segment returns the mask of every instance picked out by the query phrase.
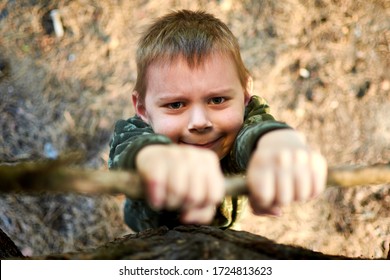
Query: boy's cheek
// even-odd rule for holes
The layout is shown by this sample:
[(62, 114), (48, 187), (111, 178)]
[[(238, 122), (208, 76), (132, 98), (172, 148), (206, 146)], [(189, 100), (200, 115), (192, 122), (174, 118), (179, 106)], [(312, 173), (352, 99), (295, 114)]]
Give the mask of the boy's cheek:
[(168, 118), (167, 117), (165, 121), (161, 121), (164, 119), (163, 118), (162, 116), (161, 119), (156, 121), (157, 122), (153, 122), (150, 124), (153, 129), (154, 132), (158, 134), (164, 135), (171, 139), (174, 143), (178, 142), (178, 139), (180, 135), (180, 130), (181, 124), (174, 119)]

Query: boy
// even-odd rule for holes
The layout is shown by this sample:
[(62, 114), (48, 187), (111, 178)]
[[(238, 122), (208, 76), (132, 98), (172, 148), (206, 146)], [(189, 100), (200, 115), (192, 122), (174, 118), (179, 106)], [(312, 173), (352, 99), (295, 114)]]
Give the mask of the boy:
[(323, 157), (319, 153), (309, 150), (303, 137), (284, 123), (278, 122), (269, 114), (269, 107), (262, 98), (252, 95), (252, 80), (242, 61), (237, 40), (224, 23), (207, 13), (184, 10), (168, 14), (154, 22), (140, 39), (137, 54), (137, 65), (138, 75), (132, 98), (136, 113), (133, 118), (117, 121), (110, 149), (109, 168), (137, 170), (146, 185), (147, 200), (127, 200), (125, 206), (125, 221), (133, 230), (138, 231), (163, 225), (173, 227), (182, 223), (211, 224), (222, 227), (231, 226), (240, 210), (244, 198), (224, 197), (224, 174), (245, 173), (249, 192), (249, 200), (255, 213), (262, 214), (267, 213), (278, 214), (280, 207), (294, 201), (304, 201), (319, 194), (324, 188), (327, 166)]

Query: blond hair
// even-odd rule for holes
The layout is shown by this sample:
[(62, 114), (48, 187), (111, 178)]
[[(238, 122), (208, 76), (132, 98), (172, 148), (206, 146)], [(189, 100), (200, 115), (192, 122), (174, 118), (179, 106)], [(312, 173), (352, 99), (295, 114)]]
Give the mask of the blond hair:
[(238, 42), (236, 38), (225, 24), (214, 16), (203, 11), (197, 11), (181, 10), (170, 13), (156, 20), (146, 31), (139, 41), (136, 57), (137, 69), (137, 80), (134, 90), (138, 92), (140, 99), (144, 101), (147, 87), (147, 70), (150, 65), (155, 62), (164, 63), (170, 63), (180, 57), (184, 58), (191, 68), (196, 67), (201, 65), (209, 55), (216, 53), (230, 56), (233, 60), (237, 69), (240, 82), (245, 89), (250, 75), (243, 62), (241, 56)]

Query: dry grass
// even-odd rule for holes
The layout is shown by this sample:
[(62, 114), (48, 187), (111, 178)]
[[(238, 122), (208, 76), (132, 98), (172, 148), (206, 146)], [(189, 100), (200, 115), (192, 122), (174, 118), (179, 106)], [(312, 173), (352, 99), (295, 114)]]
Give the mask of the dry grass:
[(5, 230), (22, 252), (25, 255), (42, 255), (50, 253), (59, 253), (85, 249), (100, 245), (130, 232), (123, 224), (123, 218), (121, 208), (121, 199), (107, 196), (97, 197), (93, 197), (77, 195), (48, 195), (30, 196), (8, 195), (1, 198), (1, 211), (0, 220), (1, 228)]
[[(0, 7), (0, 162), (16, 162), (22, 160), (36, 160), (47, 157), (44, 147), (50, 145), (58, 152), (65, 153), (70, 150), (84, 150), (87, 155), (83, 165), (94, 168), (106, 168), (109, 140), (115, 120), (131, 116), (133, 112), (130, 100), (130, 94), (136, 77), (134, 54), (138, 35), (151, 19), (166, 13), (171, 8), (205, 9), (225, 21), (239, 38), (244, 61), (255, 78), (255, 92), (269, 100), (274, 115), (305, 133), (313, 146), (322, 150), (331, 165), (362, 163), (387, 162), (390, 157), (390, 101), (390, 2), (385, 0), (368, 1), (300, 0), (273, 1), (269, 0), (166, 1), (162, 9), (160, 1), (100, 1), (94, 0), (72, 1), (25, 1), (2, 1)], [(385, 256), (390, 233), (388, 217), (388, 185), (379, 189), (363, 188), (359, 191), (329, 190), (319, 203), (293, 207), (278, 221), (264, 217), (256, 228), (245, 228), (279, 241), (301, 244), (331, 253), (372, 257)], [(22, 248), (29, 248), (35, 255), (95, 246), (122, 234), (125, 229), (120, 220), (120, 205), (117, 198), (90, 198), (73, 196), (47, 197), (3, 196), (1, 200), (0, 226)], [(355, 213), (353, 207), (362, 197), (369, 198), (375, 193), (386, 193), (382, 199), (362, 206), (363, 212), (374, 207), (377, 219), (362, 219), (361, 212)], [(66, 35), (60, 40), (53, 35), (47, 15), (54, 8), (60, 9)], [(383, 242), (384, 249), (352, 251), (345, 247), (327, 246), (331, 242), (349, 247), (376, 247)], [(348, 226), (336, 231), (339, 218), (351, 220)], [(345, 228), (352, 228), (355, 234), (347, 234)], [(261, 221), (249, 216), (252, 224)], [(371, 205), (383, 205), (380, 210)], [(59, 231), (56, 219), (61, 226)]]

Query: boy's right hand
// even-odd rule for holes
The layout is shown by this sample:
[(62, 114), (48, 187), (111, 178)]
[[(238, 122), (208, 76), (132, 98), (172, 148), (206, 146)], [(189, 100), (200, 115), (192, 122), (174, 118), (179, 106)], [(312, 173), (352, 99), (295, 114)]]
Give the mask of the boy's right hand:
[(155, 209), (181, 210), (181, 218), (183, 223), (207, 224), (211, 222), (215, 214), (216, 206), (221, 203), (225, 195), (224, 177), (220, 168), (219, 160), (217, 156), (213, 151), (189, 146), (179, 145), (150, 145), (142, 149), (138, 154), (136, 158), (136, 164), (138, 172), (146, 184), (146, 191), (149, 203)]

